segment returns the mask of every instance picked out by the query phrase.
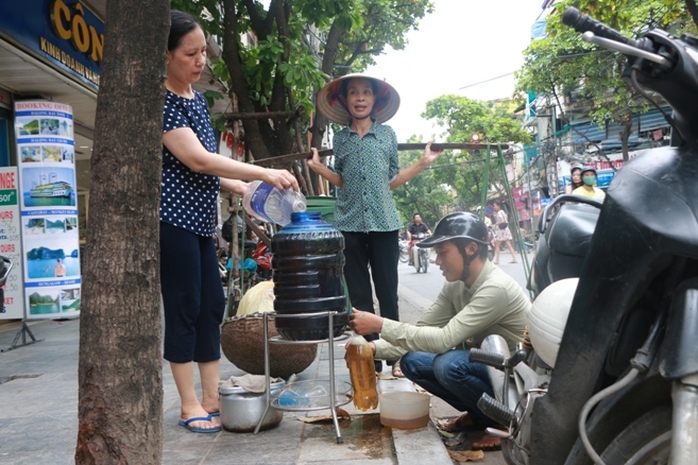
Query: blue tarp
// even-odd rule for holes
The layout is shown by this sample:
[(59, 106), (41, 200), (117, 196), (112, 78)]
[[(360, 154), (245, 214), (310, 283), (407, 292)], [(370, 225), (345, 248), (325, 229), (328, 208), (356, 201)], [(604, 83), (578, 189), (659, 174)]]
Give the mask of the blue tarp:
[(586, 123), (572, 124), (573, 129), (572, 132), (572, 142), (575, 144), (586, 144), (589, 142), (580, 134), (584, 134), (590, 140), (594, 142), (599, 142), (603, 140), (607, 137), (607, 134), (605, 125), (599, 126), (594, 122), (584, 122)]

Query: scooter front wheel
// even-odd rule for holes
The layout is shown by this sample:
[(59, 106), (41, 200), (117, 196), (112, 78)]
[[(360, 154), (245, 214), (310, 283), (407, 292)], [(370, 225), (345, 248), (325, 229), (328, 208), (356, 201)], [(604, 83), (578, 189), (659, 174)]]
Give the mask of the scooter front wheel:
[(672, 411), (670, 404), (650, 410), (625, 428), (609, 445), (604, 451), (601, 457), (606, 464), (640, 465), (645, 464), (668, 465), (671, 451)]
[(407, 251), (403, 249), (400, 249), (399, 260), (402, 263), (406, 263), (409, 261), (409, 257)]
[(426, 273), (428, 268), (429, 262), (429, 257), (428, 252), (424, 249), (423, 248), (420, 252), (420, 256), (421, 268), (422, 268), (424, 273)]

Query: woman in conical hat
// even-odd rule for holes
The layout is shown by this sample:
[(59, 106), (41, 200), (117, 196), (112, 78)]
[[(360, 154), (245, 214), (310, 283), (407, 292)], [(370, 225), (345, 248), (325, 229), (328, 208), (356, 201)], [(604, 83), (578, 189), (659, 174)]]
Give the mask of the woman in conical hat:
[[(406, 169), (400, 169), (398, 161), (397, 138), (393, 129), (385, 124), (397, 111), (400, 101), (397, 91), (385, 81), (361, 74), (351, 74), (334, 79), (320, 90), (317, 97), (317, 109), (334, 123), (345, 125), (333, 136), (334, 168), (330, 169), (322, 162), (316, 149), (312, 148), (313, 156), (309, 163), (310, 168), (339, 188), (333, 225), (343, 233), (345, 240), (345, 265), (344, 272), (351, 302), (354, 308), (375, 313), (373, 305), (371, 282), (372, 275), (382, 317), (399, 320), (397, 298), (398, 275), (397, 270), (399, 256), (398, 233), (402, 225), (391, 191), (408, 181), (432, 163), (440, 153), (431, 149), (431, 141), (427, 146), (421, 159)], [(382, 371), (382, 362), (376, 361), (376, 371)], [(377, 340), (378, 334), (366, 336), (367, 340)], [(394, 374), (400, 374), (394, 365)]]

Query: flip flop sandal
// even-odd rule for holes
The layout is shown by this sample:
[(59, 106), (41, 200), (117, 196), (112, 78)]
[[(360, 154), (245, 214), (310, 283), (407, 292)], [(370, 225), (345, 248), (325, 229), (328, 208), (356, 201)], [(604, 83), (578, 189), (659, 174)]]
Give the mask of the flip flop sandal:
[(436, 423), (436, 427), (444, 431), (453, 433), (456, 432), (466, 432), (483, 431), (485, 428), (485, 426), (478, 424), (461, 425), (457, 422), (451, 426), (447, 425), (455, 418), (460, 419), (460, 417), (450, 417), (448, 418), (439, 419)]
[(472, 446), (469, 450), (478, 451), (488, 452), (491, 451), (501, 451), (501, 444), (499, 445), (486, 446), (478, 447)]
[(221, 431), (221, 426), (219, 425), (212, 428), (202, 428), (191, 426), (191, 423), (199, 421), (203, 421), (212, 422), (212, 415), (208, 415), (204, 417), (192, 417), (185, 421), (180, 419), (177, 424), (185, 428), (191, 432), (208, 434), (209, 433), (217, 433)]
[(486, 435), (484, 437), (474, 442), (470, 449), (473, 450), (479, 450), (487, 452), (488, 451), (501, 451), (501, 438), (500, 441), (500, 445), (475, 446), (475, 443), (484, 442), (491, 438), (498, 439), (494, 436)]

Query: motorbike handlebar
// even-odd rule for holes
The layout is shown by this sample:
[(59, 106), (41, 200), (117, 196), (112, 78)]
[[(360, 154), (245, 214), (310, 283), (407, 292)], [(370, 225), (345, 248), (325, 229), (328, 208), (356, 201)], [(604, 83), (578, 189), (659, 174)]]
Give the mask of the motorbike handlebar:
[(576, 7), (568, 7), (563, 13), (561, 19), (563, 24), (567, 25), (582, 33), (589, 31), (598, 36), (607, 38), (611, 40), (624, 43), (633, 47), (637, 47), (636, 41), (624, 35), (612, 28), (582, 13)]
[(692, 96), (698, 95), (698, 38), (685, 34), (678, 37), (660, 29), (651, 29), (636, 40), (632, 40), (609, 27), (579, 12), (576, 8), (570, 7), (562, 14), (562, 22), (567, 25), (584, 34), (583, 39), (607, 49), (621, 53), (629, 60), (623, 74), (642, 95), (658, 107), (658, 103), (648, 94), (647, 89), (660, 94), (673, 110), (673, 116), (665, 115), (667, 120), (677, 132), (676, 145), (687, 143), (693, 146), (698, 146), (698, 107), (694, 103)]

